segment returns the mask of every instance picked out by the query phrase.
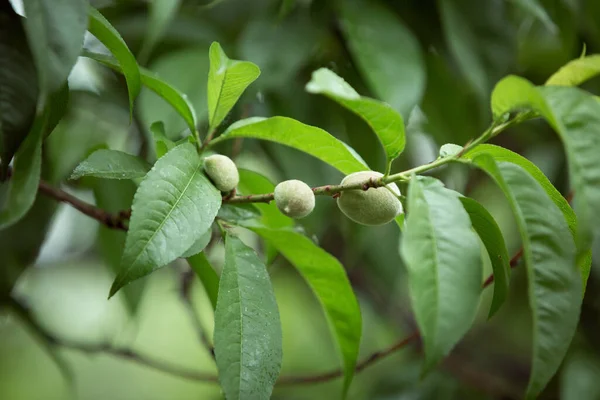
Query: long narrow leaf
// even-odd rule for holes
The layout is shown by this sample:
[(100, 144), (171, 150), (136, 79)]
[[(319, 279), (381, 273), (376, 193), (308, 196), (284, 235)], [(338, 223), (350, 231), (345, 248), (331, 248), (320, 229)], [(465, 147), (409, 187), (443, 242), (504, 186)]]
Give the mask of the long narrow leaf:
[(118, 61), (121, 69), (126, 79), (129, 97), (130, 115), (133, 115), (134, 102), (141, 89), (141, 80), (139, 68), (136, 59), (119, 33), (101, 13), (93, 7), (89, 7), (88, 16), (89, 14), (89, 31), (108, 48)]
[(387, 104), (376, 100), (361, 96), (344, 80), (329, 69), (322, 68), (313, 72), (311, 81), (306, 86), (306, 90), (311, 93), (320, 93), (332, 99), (359, 116), (371, 127), (378, 137), (384, 148), (389, 165), (405, 148), (405, 137), (404, 122), (402, 116)]
[(279, 314), (271, 282), (265, 266), (252, 249), (248, 247), (238, 238), (228, 235), (225, 240), (225, 263), (219, 286), (219, 292), (215, 316), (215, 330), (214, 335), (216, 360), (221, 386), (228, 400), (269, 399), (281, 368), (282, 356), (282, 335)]
[(524, 257), (528, 274), (529, 302), (532, 311), (533, 333), (533, 351), (532, 368), (526, 398), (531, 399), (536, 398), (558, 369), (568, 349), (577, 327), (582, 299), (582, 288), (580, 276), (576, 267), (576, 249), (574, 240), (564, 217), (558, 208), (546, 194), (540, 184), (521, 167), (510, 162), (497, 162), (488, 155), (481, 155), (472, 161), (493, 178), (505, 194), (513, 210), (523, 241)]
[(401, 253), (408, 270), (411, 302), (424, 343), (425, 359), (422, 369), (426, 374), (443, 359), (470, 328), (475, 316), (481, 292), (482, 266), (479, 241), (476, 234), (473, 230), (469, 216), (462, 206), (457, 193), (445, 188), (440, 181), (429, 177), (412, 177), (408, 193), (408, 216), (400, 247)]

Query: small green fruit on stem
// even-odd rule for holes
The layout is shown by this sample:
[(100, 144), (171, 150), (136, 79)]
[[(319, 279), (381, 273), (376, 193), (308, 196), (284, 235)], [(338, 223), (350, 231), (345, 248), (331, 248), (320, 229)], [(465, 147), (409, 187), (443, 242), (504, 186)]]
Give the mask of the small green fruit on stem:
[(305, 183), (299, 180), (288, 180), (278, 184), (275, 188), (274, 193), (274, 200), (279, 210), (284, 214), (289, 217), (297, 219), (303, 218), (310, 214), (314, 208), (315, 204), (315, 197), (311, 188)]
[[(342, 191), (337, 200), (338, 208), (350, 219), (357, 223), (365, 225), (382, 225), (392, 221), (395, 217), (403, 212), (402, 204), (398, 198), (400, 191), (398, 187), (395, 183), (390, 183), (384, 187), (363, 189), (350, 190)], [(361, 171), (347, 176), (342, 180), (341, 184), (353, 184), (366, 181), (370, 179), (376, 179), (381, 178), (383, 174), (373, 171)]]
[(204, 170), (206, 174), (212, 181), (217, 189), (218, 189), (222, 192), (229, 192), (236, 188), (239, 182), (239, 174), (235, 164), (229, 157), (222, 155), (216, 154), (205, 158), (204, 161)]

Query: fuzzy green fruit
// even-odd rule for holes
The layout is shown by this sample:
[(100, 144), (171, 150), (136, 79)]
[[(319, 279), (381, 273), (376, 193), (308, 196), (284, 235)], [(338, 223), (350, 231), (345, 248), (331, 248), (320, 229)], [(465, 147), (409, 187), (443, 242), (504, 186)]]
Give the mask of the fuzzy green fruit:
[[(338, 207), (347, 217), (357, 223), (365, 225), (382, 225), (392, 221), (395, 217), (403, 212), (402, 204), (396, 196), (400, 196), (400, 191), (395, 183), (389, 183), (386, 187), (370, 188), (366, 191), (361, 189), (343, 191), (337, 200)], [(352, 184), (366, 181), (370, 178), (376, 179), (384, 176), (381, 173), (372, 171), (361, 171), (347, 176), (342, 180), (341, 184)]]
[(222, 192), (229, 192), (236, 188), (239, 182), (239, 174), (235, 164), (229, 157), (222, 155), (216, 154), (205, 158), (204, 161), (204, 170), (206, 174), (212, 181), (216, 187), (218, 189)]
[(311, 213), (315, 205), (315, 197), (311, 188), (304, 182), (297, 180), (288, 180), (278, 184), (275, 188), (274, 193), (274, 200), (279, 210), (285, 215), (292, 218), (299, 219), (305, 217)]

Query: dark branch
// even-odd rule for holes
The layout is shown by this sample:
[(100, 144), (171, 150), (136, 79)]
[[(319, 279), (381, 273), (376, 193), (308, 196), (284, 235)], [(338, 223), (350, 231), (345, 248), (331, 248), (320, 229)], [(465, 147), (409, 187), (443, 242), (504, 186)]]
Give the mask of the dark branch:
[(131, 349), (123, 348), (116, 348), (108, 343), (93, 344), (95, 343), (83, 343), (59, 338), (47, 330), (36, 321), (27, 307), (14, 298), (9, 298), (9, 307), (26, 322), (29, 326), (38, 336), (44, 340), (44, 344), (50, 347), (62, 347), (79, 351), (89, 354), (107, 354), (122, 358), (141, 365), (172, 375), (191, 380), (211, 382), (217, 382), (218, 380), (216, 376), (212, 374), (194, 371), (140, 354)]
[[(419, 333), (416, 331), (385, 349), (374, 353), (356, 365), (355, 371), (358, 373), (362, 371), (380, 360), (402, 349), (415, 340), (419, 339)], [(311, 384), (328, 381), (342, 376), (343, 372), (340, 368), (332, 371), (321, 374), (314, 375), (282, 377), (276, 382), (280, 385)]]
[(125, 221), (129, 219), (131, 212), (130, 210), (126, 210), (122, 211), (117, 214), (112, 214), (87, 202), (83, 201), (61, 189), (52, 186), (44, 181), (40, 181), (39, 186), (39, 191), (45, 195), (58, 201), (66, 203), (86, 215), (96, 220), (110, 228), (124, 230), (128, 230)]
[(194, 281), (194, 272), (191, 268), (182, 273), (180, 283), (180, 296), (189, 315), (194, 327), (200, 341), (210, 354), (213, 359), (215, 359), (214, 347), (210, 342), (208, 335), (199, 317), (195, 306), (191, 297), (191, 288)]

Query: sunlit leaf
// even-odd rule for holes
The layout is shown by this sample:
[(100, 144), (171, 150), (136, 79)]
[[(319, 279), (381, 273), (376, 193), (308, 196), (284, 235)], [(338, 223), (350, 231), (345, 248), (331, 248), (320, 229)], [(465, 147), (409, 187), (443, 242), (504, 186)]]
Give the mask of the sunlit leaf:
[(341, 12), (343, 32), (347, 40), (347, 44), (362, 75), (378, 98), (388, 103), (396, 110), (406, 117), (415, 105), (419, 103), (425, 87), (425, 68), (418, 42), (414, 36), (395, 15), (394, 13), (375, 0), (347, 0), (338, 3)]
[(27, 39), (22, 23), (24, 19), (12, 11), (11, 5), (7, 3), (5, 7), (0, 8), (0, 111), (0, 163), (0, 180), (4, 179), (9, 164), (15, 153), (31, 129), (35, 116), (39, 88), (37, 75), (33, 57), (28, 46)]
[(148, 163), (141, 158), (121, 151), (105, 149), (101, 149), (94, 152), (77, 166), (70, 177), (73, 180), (86, 176), (108, 179), (130, 179), (144, 177), (151, 167)]
[(425, 374), (436, 366), (452, 349), (469, 329), (474, 319), (480, 298), (482, 275), (482, 262), (479, 241), (472, 227), (470, 218), (460, 201), (457, 193), (444, 187), (442, 183), (436, 179), (428, 177), (413, 177), (409, 185), (406, 226), (401, 240), (400, 251), (408, 271), (411, 302), (424, 344), (425, 358), (422, 369)]
[[(185, 95), (171, 85), (155, 76), (152, 72), (144, 68), (140, 68), (141, 80), (142, 84), (154, 92), (170, 104), (185, 121), (191, 132), (195, 132), (197, 123), (196, 115), (193, 107)], [(111, 57), (100, 54), (85, 51), (82, 55), (90, 58), (118, 72), (123, 73), (121, 66)]]
[(141, 80), (139, 68), (136, 59), (119, 33), (101, 13), (92, 7), (89, 7), (88, 13), (89, 17), (89, 25), (88, 30), (99, 40), (105, 45), (118, 61), (121, 70), (125, 77), (127, 85), (129, 97), (130, 114), (132, 115), (133, 111), (134, 102), (141, 89)]
[(239, 121), (231, 125), (224, 134), (212, 142), (214, 144), (221, 141), (238, 137), (245, 137), (266, 140), (289, 146), (309, 154), (333, 166), (345, 174), (361, 171), (370, 169), (348, 148), (350, 147), (320, 128), (304, 124), (296, 120), (284, 117), (259, 118), (255, 117)]
[(442, 145), (439, 152), (439, 156), (442, 157), (453, 156), (459, 154), (462, 150), (463, 152), (463, 146), (455, 145), (457, 144), (448, 143), (443, 145)]
[(210, 65), (207, 90), (208, 94), (208, 101), (209, 123), (211, 129), (217, 128), (238, 100), (248, 86), (260, 76), (260, 69), (253, 63), (246, 61), (241, 61), (229, 59), (221, 47), (218, 42), (213, 42), (209, 50)]
[(344, 375), (344, 394), (346, 393), (352, 380), (358, 355), (362, 328), (360, 308), (344, 269), (337, 259), (319, 247), (307, 237), (290, 229), (273, 229), (247, 223), (245, 226), (252, 230), (271, 243), (299, 272), (313, 291), (323, 308), (332, 329), (334, 337), (342, 354)]
[(378, 137), (384, 148), (389, 163), (393, 160), (404, 150), (405, 144), (405, 138), (404, 123), (401, 115), (387, 104), (376, 100), (361, 96), (343, 79), (327, 68), (322, 68), (313, 72), (311, 81), (306, 86), (306, 90), (311, 93), (318, 93), (323, 94), (342, 105), (362, 118), (371, 127)]
[(545, 84), (549, 86), (577, 86), (594, 77), (600, 74), (600, 55), (597, 54), (583, 57), (571, 61), (562, 67), (547, 80)]
[(42, 107), (45, 107), (45, 97), (59, 89), (66, 80), (79, 55), (83, 42), (88, 22), (87, 17), (87, 0), (54, 0), (50, 2), (43, 0), (22, 0), (26, 16), (25, 25), (30, 47), (37, 67), (41, 92), (43, 97)]
[(110, 296), (114, 295), (125, 284), (149, 274), (153, 271), (173, 261), (189, 249), (210, 227), (221, 205), (221, 194), (203, 174), (201, 159), (193, 145), (188, 143), (176, 147), (157, 161), (152, 169), (141, 183), (134, 198), (128, 234), (119, 272), (110, 290)]
[(540, 95), (538, 90), (527, 80), (517, 76), (511, 75), (504, 78), (496, 84), (493, 90), (491, 100), (491, 108), (494, 116), (497, 118), (510, 111), (524, 109), (531, 109), (548, 111), (544, 100)]
[(490, 318), (494, 315), (506, 300), (508, 293), (510, 274), (510, 260), (504, 239), (498, 225), (492, 216), (481, 204), (474, 200), (466, 197), (461, 197), (460, 199), (471, 220), (472, 225), (482, 241), (487, 251), (492, 267), (494, 278), (494, 292), (489, 313)]
[(215, 317), (214, 339), (216, 362), (219, 373), (219, 380), (226, 398), (230, 400), (251, 399), (269, 399), (281, 368), (282, 356), (282, 334), (279, 313), (274, 293), (266, 267), (253, 250), (236, 237), (228, 235), (225, 239), (225, 262), (219, 285), (219, 291)]
[(527, 270), (529, 292), (529, 302), (532, 313), (533, 327), (533, 351), (532, 368), (526, 397), (533, 399), (541, 392), (558, 369), (568, 349), (577, 327), (582, 299), (582, 288), (580, 276), (576, 267), (576, 246), (563, 215), (538, 182), (521, 167), (509, 162), (496, 162), (490, 155), (480, 155), (472, 161), (490, 175), (503, 191), (513, 210), (523, 243), (524, 258)]

